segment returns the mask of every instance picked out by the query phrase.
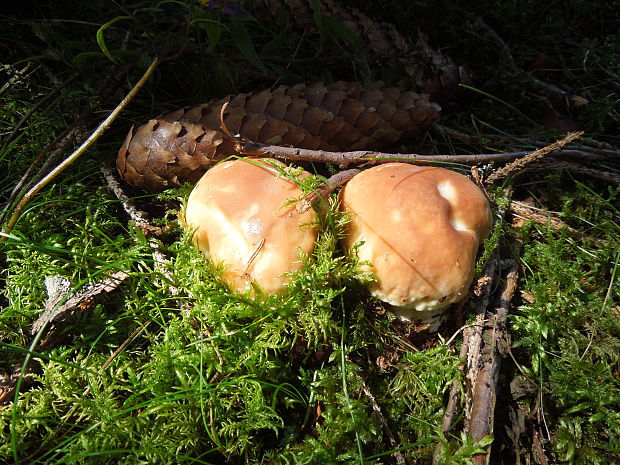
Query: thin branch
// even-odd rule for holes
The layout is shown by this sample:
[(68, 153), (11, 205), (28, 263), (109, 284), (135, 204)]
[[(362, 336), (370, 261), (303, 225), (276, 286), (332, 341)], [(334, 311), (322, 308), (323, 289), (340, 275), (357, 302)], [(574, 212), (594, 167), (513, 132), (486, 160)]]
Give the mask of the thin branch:
[[(389, 153), (369, 151), (335, 152), (269, 145), (250, 142), (240, 142), (237, 149), (241, 155), (270, 157), (294, 161), (306, 161), (332, 163), (341, 166), (347, 166), (351, 164), (370, 163), (381, 163), (393, 161), (412, 163), (429, 163), (476, 164), (496, 162), (509, 162), (523, 158), (532, 153), (531, 151), (519, 151), (503, 153), (488, 153), (453, 155), (446, 154), (432, 155)], [(554, 151), (553, 157), (570, 157), (587, 160), (598, 160), (611, 159), (620, 160), (620, 152), (614, 151), (606, 155), (580, 150), (563, 149)]]
[[(472, 391), (478, 374), (479, 366), (479, 359), (483, 342), (482, 335), (485, 323), (487, 319), (487, 314), (492, 292), (493, 278), (499, 266), (499, 260), (498, 253), (494, 252), (490, 257), (481, 279), (484, 283), (482, 289), (475, 319), (471, 327), (464, 330), (463, 340), (463, 344), (467, 346), (467, 373), (466, 378)], [(466, 419), (466, 427), (467, 427), (472, 410), (470, 405), (472, 401), (471, 397), (467, 397), (466, 402), (470, 407), (466, 409), (468, 416)]]
[[(473, 323), (463, 329), (463, 341), (459, 357), (466, 360), (461, 369), (466, 371), (466, 380), (469, 390), (473, 391), (478, 374), (481, 349), (483, 342), (482, 334), (487, 317), (488, 308), (491, 300), (493, 279), (500, 264), (497, 248), (500, 244), (496, 243), (496, 248), (488, 259), (482, 275), (479, 279), (474, 292), (479, 298), (476, 315)], [(442, 421), (442, 431), (447, 431), (452, 424), (459, 399), (460, 381), (454, 381), (451, 387), (447, 406)], [(467, 429), (472, 413), (471, 407), (472, 397), (465, 392), (466, 411), (465, 426)], [(433, 465), (438, 465), (442, 446), (438, 442), (433, 455)], [(507, 210), (504, 206), (497, 213), (498, 221), (503, 222)], [(512, 190), (506, 188), (505, 193), (510, 199)]]
[(100, 167), (107, 184), (110, 189), (116, 196), (119, 200), (125, 211), (130, 217), (135, 225), (139, 227), (147, 238), (147, 245), (151, 248), (155, 269), (168, 280), (168, 288), (173, 295), (179, 295), (181, 291), (176, 287), (172, 285), (174, 281), (172, 276), (168, 270), (167, 262), (167, 258), (161, 250), (161, 244), (152, 236), (157, 236), (164, 233), (164, 229), (153, 225), (148, 221), (146, 213), (138, 209), (125, 193), (113, 174), (112, 170), (105, 166)]
[(324, 199), (332, 192), (339, 187), (345, 184), (356, 175), (362, 171), (358, 169), (351, 169), (349, 170), (342, 171), (332, 176), (313, 191), (309, 193), (299, 200), (296, 206), (296, 212), (300, 214), (304, 213), (314, 206), (319, 199)]
[[(452, 384), (448, 399), (448, 403), (442, 419), (442, 431), (445, 432), (449, 430), (452, 424), (458, 403), (460, 390), (460, 382), (456, 379)], [(440, 459), (442, 446), (441, 442), (438, 442), (435, 447), (432, 464), (434, 465), (438, 465)], [(463, 359), (466, 357), (469, 350), (468, 340), (464, 338), (459, 355), (459, 358)], [(465, 366), (461, 366), (461, 371)]]
[(108, 187), (121, 203), (125, 211), (132, 220), (136, 226), (140, 228), (145, 235), (151, 234), (156, 236), (160, 235), (164, 232), (162, 228), (154, 226), (148, 221), (148, 214), (138, 208), (135, 204), (125, 193), (119, 182), (114, 178), (113, 170), (103, 164), (100, 168)]
[(550, 224), (554, 230), (558, 230), (564, 228), (572, 235), (579, 237), (585, 237), (586, 235), (580, 231), (570, 226), (555, 216), (552, 215), (549, 211), (530, 206), (522, 202), (513, 201), (510, 206), (510, 209), (513, 214), (523, 219), (530, 220), (542, 225)]
[[(362, 390), (365, 395), (369, 400), (373, 410), (381, 422), (391, 446), (394, 450), (398, 448), (398, 444), (393, 435), (386, 419), (382, 412), (380, 407), (376, 399), (360, 375), (356, 374), (356, 378), (361, 382)], [(404, 455), (399, 450), (395, 450), (391, 455), (395, 458), (397, 465), (406, 465), (406, 461)]]
[[(463, 341), (460, 352), (459, 358), (463, 359), (467, 358), (467, 360), (461, 367), (462, 370), (469, 366), (467, 379), (471, 379), (469, 376), (477, 365), (477, 357), (473, 355), (479, 355), (486, 313), (490, 300), (492, 279), (499, 264), (497, 252), (494, 252), (489, 258), (482, 276), (479, 280), (480, 291), (478, 293), (480, 299), (477, 309), (477, 313), (474, 322), (463, 329)], [(444, 413), (442, 420), (442, 431), (446, 431), (451, 427), (459, 400), (460, 384), (460, 380), (455, 380), (452, 384), (448, 400), (448, 404)], [(441, 453), (442, 444), (438, 441), (433, 456), (433, 465), (438, 465)], [(468, 397), (465, 402), (469, 402)]]
[(536, 170), (547, 170), (564, 169), (574, 173), (596, 179), (613, 184), (620, 185), (620, 175), (617, 171), (598, 169), (591, 166), (587, 167), (574, 163), (558, 160), (546, 160), (527, 168), (529, 169)]
[(104, 363), (101, 367), (101, 371), (105, 371), (112, 362), (131, 342), (145, 329), (145, 325), (141, 325), (135, 329), (132, 333), (112, 354)]
[(9, 88), (21, 80), (19, 79), (23, 79), (25, 74), (30, 71), (33, 66), (33, 62), (28, 62), (25, 67), (15, 73), (0, 89), (0, 96), (10, 89)]
[(491, 184), (508, 176), (512, 173), (523, 170), (527, 165), (539, 161), (549, 154), (562, 149), (566, 145), (572, 142), (583, 135), (583, 131), (577, 131), (579, 132), (568, 133), (564, 138), (546, 146), (534, 151), (526, 156), (513, 162), (506, 166), (498, 170), (487, 179), (487, 183)]
[[(158, 63), (158, 59), (154, 58), (151, 64), (138, 82), (131, 90), (121, 102), (80, 147), (61, 163), (28, 192), (24, 196), (15, 208), (12, 215), (3, 231), (4, 235), (10, 233), (17, 222), (23, 210), (33, 197), (37, 194), (69, 166), (91, 146), (108, 128), (124, 108), (133, 98), (148, 79), (156, 68)], [(0, 236), (0, 242), (6, 241), (6, 236)]]

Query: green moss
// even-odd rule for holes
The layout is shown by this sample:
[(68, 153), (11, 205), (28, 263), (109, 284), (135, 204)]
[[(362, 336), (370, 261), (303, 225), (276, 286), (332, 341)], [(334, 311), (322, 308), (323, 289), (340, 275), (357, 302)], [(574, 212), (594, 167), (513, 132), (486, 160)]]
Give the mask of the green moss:
[[(604, 463), (618, 454), (613, 445), (619, 441), (620, 422), (620, 383), (617, 376), (620, 365), (620, 324), (617, 316), (620, 276), (618, 272), (619, 255), (616, 247), (609, 247), (592, 239), (576, 240), (569, 237), (566, 230), (554, 231), (550, 227), (541, 229), (543, 240), (532, 241), (533, 233), (531, 229), (523, 233), (525, 240), (523, 259), (527, 272), (523, 279), (523, 289), (533, 297), (531, 304), (521, 306), (512, 318), (518, 339), (515, 347), (524, 363), (523, 368), (542, 388), (548, 422), (559, 425), (552, 440), (557, 461), (565, 463)], [(620, 239), (619, 228), (609, 215), (619, 213), (610, 202), (618, 193), (610, 189), (606, 196), (594, 193), (578, 183), (571, 195), (564, 191), (563, 198), (567, 220), (593, 225), (591, 233), (614, 244)]]
[[(161, 3), (154, 9), (139, 3), (94, 3), (41, 5), (24, 20), (3, 19), (2, 41), (12, 70), (31, 60), (34, 70), (0, 96), (0, 130), (5, 135), (55, 84), (80, 71), (80, 77), (35, 113), (0, 157), (0, 198), (5, 199), (37, 153), (91, 103), (96, 109), (86, 126), (92, 129), (116, 102), (96, 106), (110, 82), (103, 84), (102, 72), (112, 66), (95, 39), (100, 24), (128, 15), (102, 31), (110, 54), (121, 66), (115, 76), (133, 84), (153, 54), (168, 58), (99, 145), (31, 203), (1, 253), (0, 367), (5, 371), (22, 362), (32, 339), (29, 329), (44, 308), (46, 276), (63, 275), (77, 290), (119, 268), (130, 273), (120, 288), (62, 326), (67, 338), (56, 348), (34, 354), (38, 367), (13, 403), (0, 410), (0, 461), (38, 463), (162, 463), (369, 464), (388, 463), (394, 450), (369, 394), (373, 395), (402, 452), (411, 463), (428, 463), (438, 440), (443, 445), (439, 463), (467, 463), (492, 437), (476, 443), (458, 432), (464, 412), (459, 411), (450, 432), (439, 431), (448, 386), (461, 379), (458, 357), (434, 340), (425, 350), (402, 352), (391, 371), (380, 372), (374, 361), (394, 337), (389, 318), (369, 311), (369, 298), (360, 283), (373, 277), (359, 273), (358, 263), (340, 253), (338, 241), (345, 220), (331, 203), (321, 221), (319, 243), (302, 270), (293, 275), (285, 295), (257, 299), (233, 294), (178, 228), (156, 240), (168, 261), (155, 264), (146, 236), (130, 225), (117, 200), (105, 190), (97, 167), (100, 161), (111, 162), (128, 127), (164, 110), (235, 93), (307, 80), (394, 78), (385, 67), (377, 71), (337, 22), (326, 23), (317, 40), (280, 27), (183, 2)], [(618, 190), (580, 177), (580, 183), (560, 172), (543, 179), (524, 175), (516, 180), (515, 195), (530, 196), (586, 236), (580, 237), (532, 223), (514, 235), (523, 240), (522, 277), (511, 320), (515, 343), (512, 352), (525, 376), (536, 384), (540, 397), (519, 400), (534, 418), (544, 418), (547, 457), (557, 463), (614, 463), (620, 455), (618, 281), (620, 275)], [(557, 133), (541, 123), (547, 105), (531, 86), (530, 65), (544, 54), (553, 61), (545, 79), (590, 101), (568, 114), (591, 137), (617, 143), (618, 100), (612, 87), (618, 61), (617, 32), (611, 28), (612, 6), (574, 0), (567, 5), (530, 2), (458, 4), (486, 21), (511, 47), (510, 57), (482, 26), (442, 3), (389, 1), (350, 3), (414, 36), (419, 28), (430, 35), (430, 43), (468, 66), (477, 79), (465, 111), (444, 110), (444, 124), (472, 134), (503, 134), (521, 148), (520, 134), (552, 141)], [(187, 195), (190, 185), (155, 198), (137, 197), (164, 225), (174, 218), (172, 202)], [(479, 272), (500, 239), (514, 233), (498, 222), (478, 261)], [(490, 150), (449, 140), (433, 142), (435, 152)], [(105, 370), (102, 366), (136, 329), (139, 333)], [(499, 395), (515, 367), (505, 358)], [(499, 451), (507, 450), (501, 439), (504, 423), (496, 426)], [(306, 192), (317, 184), (319, 176), (300, 183)], [(491, 192), (500, 207), (507, 205), (502, 192)]]

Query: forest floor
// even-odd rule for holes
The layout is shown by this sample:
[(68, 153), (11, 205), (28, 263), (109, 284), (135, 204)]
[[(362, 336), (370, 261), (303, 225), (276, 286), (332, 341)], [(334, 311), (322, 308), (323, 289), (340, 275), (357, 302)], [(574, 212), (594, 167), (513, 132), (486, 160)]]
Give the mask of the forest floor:
[[(397, 149), (426, 155), (531, 152), (581, 130), (581, 137), (568, 145), (572, 158), (550, 153), (487, 183), (502, 164), (444, 165), (479, 180), (492, 200), (495, 229), (480, 251), (475, 279), (483, 289), (457, 307), (438, 335), (399, 321), (365, 292), (359, 262), (342, 257), (338, 240), (346, 221), (332, 197), (315, 251), (292, 279), (287, 294), (259, 299), (233, 294), (195, 248), (177, 220), (191, 185), (152, 194), (127, 186), (110, 173), (127, 131), (166, 111), (234, 94), (306, 82), (355, 81), (397, 83), (399, 56), (373, 56), (341, 21), (314, 13), (304, 28), (263, 18), (256, 2), (138, 1), (118, 2), (24, 2), (2, 9), (0, 22), (0, 348), (0, 463), (378, 464), (383, 463), (620, 464), (620, 26), (620, 2), (501, 2), (343, 1), (379, 21), (388, 22), (414, 42), (422, 31), (431, 47), (461, 65), (463, 85), (441, 99), (441, 122), (414, 144)], [(97, 142), (19, 208), (22, 195), (88, 139), (141, 78), (157, 56), (158, 66)], [(470, 350), (477, 334), (479, 347), (498, 370), (491, 384), (490, 412), (475, 411)], [(490, 424), (489, 436), (472, 437), (471, 422), (482, 415)], [(338, 167), (317, 163), (308, 166), (318, 181)], [(145, 217), (132, 216), (131, 204), (144, 211)], [(479, 325), (486, 318), (499, 326)]]

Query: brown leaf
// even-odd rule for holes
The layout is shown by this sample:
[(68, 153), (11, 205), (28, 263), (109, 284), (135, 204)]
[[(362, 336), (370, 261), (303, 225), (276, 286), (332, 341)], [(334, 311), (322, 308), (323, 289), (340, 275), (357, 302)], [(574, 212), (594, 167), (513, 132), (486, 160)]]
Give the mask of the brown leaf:
[[(10, 368), (9, 371), (0, 373), (0, 405), (3, 405), (13, 400), (17, 383), (22, 371), (22, 365), (20, 364)], [(27, 388), (33, 381), (31, 374), (40, 372), (40, 366), (37, 361), (32, 360), (28, 367), (24, 371), (24, 375), (21, 387), (23, 389)]]

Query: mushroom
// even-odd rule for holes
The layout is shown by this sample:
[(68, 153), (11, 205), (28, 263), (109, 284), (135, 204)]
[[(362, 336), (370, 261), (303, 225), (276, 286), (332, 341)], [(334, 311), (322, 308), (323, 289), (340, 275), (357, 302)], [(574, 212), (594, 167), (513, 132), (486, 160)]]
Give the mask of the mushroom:
[(464, 176), (450, 170), (434, 167), (422, 167), (401, 163), (388, 163), (364, 171), (350, 180), (340, 194), (341, 205), (351, 218), (343, 243), (348, 250), (356, 249), (364, 271), (371, 271), (377, 279), (369, 285), (372, 294), (390, 305), (393, 312), (407, 320), (416, 320), (429, 325), (429, 330), (436, 331), (441, 323), (443, 313), (448, 306), (465, 298), (474, 275), (474, 265), (478, 246), (489, 235), (492, 219), (488, 202), (480, 189)]
[[(185, 210), (185, 226), (193, 231), (193, 240), (200, 250), (217, 265), (223, 265), (222, 279), (236, 292), (254, 291), (253, 284), (268, 293), (278, 293), (284, 291), (288, 273), (301, 268), (300, 253), (309, 254), (313, 250), (317, 235), (314, 225), (317, 216), (312, 209), (302, 214), (295, 213), (295, 204), (290, 202), (304, 194), (293, 178), (282, 175), (287, 168), (280, 162), (269, 159), (237, 159), (218, 164), (205, 173), (189, 195)], [(301, 180), (310, 174), (304, 171), (297, 177)]]

